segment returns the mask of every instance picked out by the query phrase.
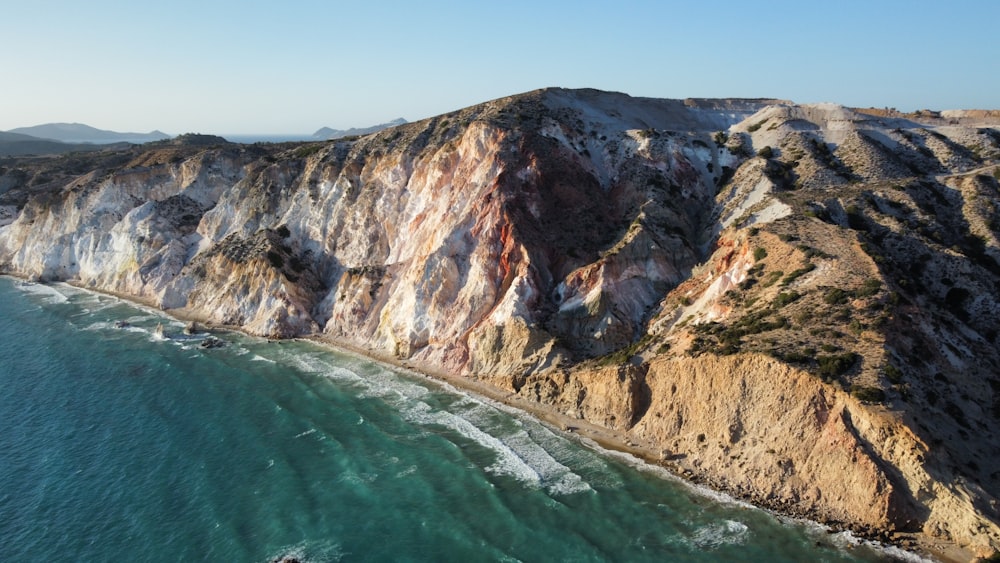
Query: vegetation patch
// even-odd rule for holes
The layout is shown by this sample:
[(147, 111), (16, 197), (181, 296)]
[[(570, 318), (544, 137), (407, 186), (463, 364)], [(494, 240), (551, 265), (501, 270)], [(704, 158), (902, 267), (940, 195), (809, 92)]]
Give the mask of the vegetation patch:
[(898, 384), (902, 382), (903, 378), (903, 374), (901, 370), (892, 364), (887, 362), (883, 368), (883, 373), (890, 382), (894, 384)]
[(801, 298), (801, 294), (795, 291), (788, 292), (782, 292), (777, 295), (774, 301), (774, 308), (781, 308)]
[(846, 353), (830, 355), (821, 355), (816, 357), (816, 361), (818, 366), (818, 375), (825, 381), (830, 381), (848, 372), (854, 367), (858, 360), (858, 354), (851, 352)]
[(884, 402), (886, 398), (885, 393), (882, 389), (875, 387), (856, 385), (851, 386), (851, 394), (860, 400), (869, 403), (880, 403)]
[(783, 278), (781, 282), (781, 286), (786, 286), (792, 283), (802, 276), (816, 269), (816, 265), (810, 263), (803, 267), (793, 271), (788, 274)]

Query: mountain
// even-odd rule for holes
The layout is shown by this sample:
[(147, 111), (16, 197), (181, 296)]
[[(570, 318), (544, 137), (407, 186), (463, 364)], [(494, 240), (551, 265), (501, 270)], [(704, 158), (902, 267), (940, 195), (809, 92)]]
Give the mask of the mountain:
[(398, 118), (389, 122), (364, 128), (353, 128), (345, 130), (338, 130), (327, 127), (320, 128), (313, 134), (313, 138), (321, 140), (329, 140), (347, 137), (365, 135), (377, 132), (388, 128), (393, 127), (407, 123), (406, 119)]
[(686, 477), (785, 514), (805, 516), (942, 559), (967, 560), (1000, 548), (1000, 185), (1000, 120), (987, 112), (875, 115), (832, 104), (801, 105), (779, 100), (634, 98), (620, 93), (549, 88), (497, 100), (353, 139), (300, 145), (153, 145), (63, 159), (10, 160), (0, 172), (0, 272), (127, 295), (172, 313), (275, 338), (306, 335), (400, 363), (530, 410), (556, 425), (631, 452)]
[(0, 156), (51, 155), (73, 152), (112, 149), (122, 149), (121, 144), (101, 145), (96, 145), (84, 143), (67, 143), (34, 137), (23, 134), (7, 132), (0, 132)]
[(147, 133), (123, 133), (97, 129), (87, 125), (76, 123), (51, 123), (40, 125), (13, 129), (8, 132), (28, 135), (43, 139), (59, 141), (69, 143), (86, 143), (103, 144), (125, 142), (136, 144), (166, 139), (171, 136), (159, 131), (154, 131)]

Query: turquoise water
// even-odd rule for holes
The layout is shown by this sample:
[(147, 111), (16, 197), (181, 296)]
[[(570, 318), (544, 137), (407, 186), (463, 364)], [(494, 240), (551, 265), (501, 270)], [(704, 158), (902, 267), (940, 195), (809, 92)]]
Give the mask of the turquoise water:
[[(706, 494), (623, 459), (594, 451), (500, 405), (451, 391), (429, 380), (400, 375), (379, 365), (303, 342), (274, 343), (226, 333), (227, 347), (203, 351), (197, 339), (181, 335), (182, 324), (108, 297), (61, 286), (23, 285), (0, 277), (0, 557), (3, 561), (268, 561), (289, 554), (306, 561), (873, 561), (886, 556), (810, 525), (781, 522), (771, 514)], [(167, 338), (157, 337), (154, 328), (162, 321)], [(130, 328), (115, 328), (119, 319), (129, 320)]]

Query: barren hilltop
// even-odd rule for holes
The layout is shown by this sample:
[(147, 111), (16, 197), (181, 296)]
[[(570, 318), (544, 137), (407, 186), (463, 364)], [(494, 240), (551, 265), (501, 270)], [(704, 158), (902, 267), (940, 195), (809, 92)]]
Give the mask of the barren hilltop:
[(985, 556), (1000, 548), (1000, 346), (1000, 117), (993, 111), (899, 113), (772, 100), (658, 100), (590, 90), (544, 89), (487, 103), (354, 139), (293, 145), (149, 145), (116, 152), (0, 161), (0, 272), (47, 281), (62, 280), (139, 299), (172, 312), (270, 337), (312, 336), (452, 378), (628, 448), (687, 476), (785, 513), (808, 516), (951, 560)]

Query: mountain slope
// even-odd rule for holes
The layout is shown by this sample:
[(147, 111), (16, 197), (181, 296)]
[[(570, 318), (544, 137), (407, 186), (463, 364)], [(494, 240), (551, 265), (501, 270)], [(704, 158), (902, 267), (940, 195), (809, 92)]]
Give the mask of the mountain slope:
[(319, 140), (331, 140), (346, 137), (365, 135), (377, 132), (388, 128), (393, 127), (407, 123), (406, 119), (400, 118), (385, 123), (363, 128), (352, 128), (345, 130), (339, 130), (326, 127), (322, 127), (313, 134), (312, 137)]
[(879, 535), (897, 534), (924, 542), (951, 542), (983, 555), (1000, 545), (997, 510), (1000, 407), (997, 290), (1000, 285), (1000, 189), (995, 176), (1000, 156), (1000, 133), (994, 128), (872, 116), (830, 104), (800, 106), (777, 100), (656, 100), (591, 90), (546, 89), (498, 100), (354, 139), (292, 148), (230, 145), (145, 147), (81, 162), (17, 162), (0, 173), (0, 270), (47, 280), (63, 279), (145, 300), (154, 305), (272, 337), (307, 334), (398, 358), (428, 371), (447, 370), (607, 428), (682, 473), (769, 506)]
[(108, 149), (123, 149), (123, 144), (97, 146), (90, 144), (68, 143), (40, 138), (18, 133), (0, 132), (0, 156), (50, 155), (63, 154), (71, 152), (103, 150)]
[(98, 129), (87, 125), (76, 123), (49, 123), (40, 125), (13, 129), (8, 132), (28, 135), (48, 140), (53, 140), (68, 143), (85, 143), (104, 144), (126, 142), (137, 144), (153, 141), (168, 139), (170, 136), (158, 131), (154, 131), (147, 133), (123, 133)]

